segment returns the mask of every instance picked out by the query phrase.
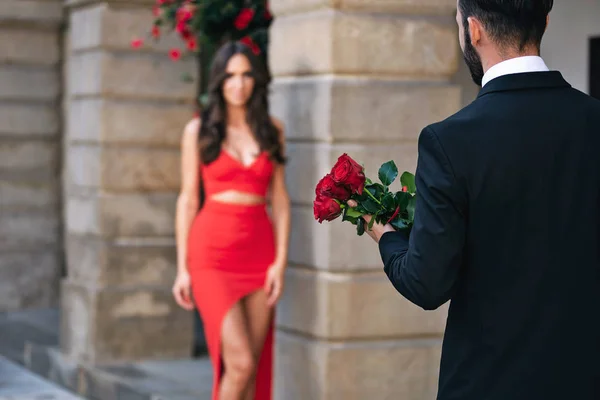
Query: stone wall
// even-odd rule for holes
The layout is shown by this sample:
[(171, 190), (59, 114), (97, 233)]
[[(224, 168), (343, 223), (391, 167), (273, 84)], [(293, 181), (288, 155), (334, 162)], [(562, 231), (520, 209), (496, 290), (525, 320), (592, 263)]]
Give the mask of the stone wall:
[(147, 33), (152, 23), (151, 2), (87, 1), (67, 1), (69, 28), (66, 50), (66, 164), (64, 183), (68, 276), (62, 286), (62, 349), (75, 359), (93, 362), (163, 357), (188, 357), (192, 348), (192, 314), (177, 308), (170, 291), (176, 271), (175, 260), (174, 221), (176, 195), (179, 188), (179, 144), (183, 128), (192, 115), (194, 85), (181, 81), (182, 72), (194, 73), (195, 65), (191, 58), (174, 63), (166, 55), (170, 40), (141, 50), (130, 50), (130, 38)]
[(278, 313), (276, 397), (281, 400), (430, 399), (435, 397), (442, 335), (445, 325), (446, 307), (434, 312), (426, 312), (411, 304), (395, 291), (384, 274), (376, 245), (367, 237), (357, 237), (353, 226), (339, 221), (318, 225), (311, 214), (315, 185), (344, 151), (365, 164), (368, 176), (376, 178), (378, 166), (393, 158), (400, 169), (414, 171), (417, 154), (417, 138), (422, 128), (457, 111), (461, 104), (460, 88), (449, 83), (457, 69), (459, 52), (454, 18), (455, 0), (408, 1), (360, 0), (321, 1), (309, 0), (272, 0), (271, 5), (277, 17), (271, 31), (270, 64), (275, 77), (272, 100), (273, 112), (286, 123), (290, 160), (287, 177), (293, 202), (293, 224), (287, 288)]
[(60, 196), (61, 121), (59, 108), (61, 81), (60, 67), (61, 55), (60, 47), (61, 37), (62, 5), (60, 0), (1, 0), (0, 5), (0, 311), (37, 307), (56, 306), (58, 297), (58, 283), (62, 273), (62, 252)]

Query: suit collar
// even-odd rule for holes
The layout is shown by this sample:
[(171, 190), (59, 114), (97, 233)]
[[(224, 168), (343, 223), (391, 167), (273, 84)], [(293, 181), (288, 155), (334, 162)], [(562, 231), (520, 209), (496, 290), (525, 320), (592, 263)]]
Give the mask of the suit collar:
[(501, 76), (490, 81), (481, 89), (477, 97), (481, 97), (487, 94), (495, 92), (533, 89), (544, 88), (568, 88), (572, 86), (565, 81), (560, 72), (556, 71), (549, 71), (547, 72), (536, 72), (518, 73)]

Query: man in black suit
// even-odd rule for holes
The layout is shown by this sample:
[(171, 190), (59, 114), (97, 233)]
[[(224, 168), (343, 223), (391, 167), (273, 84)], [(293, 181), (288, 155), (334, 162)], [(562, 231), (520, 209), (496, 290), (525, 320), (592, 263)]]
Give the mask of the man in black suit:
[(475, 83), (483, 86), (476, 100), (450, 118), (425, 128), (418, 139), (417, 198), (415, 221), (410, 238), (386, 225), (375, 224), (369, 234), (378, 242), (386, 274), (398, 292), (417, 305), (430, 311), (451, 300), (443, 344), (438, 395), (438, 400), (600, 400), (600, 102), (572, 88), (557, 71), (549, 71), (538, 53), (553, 0), (459, 0), (457, 16), (460, 44)]

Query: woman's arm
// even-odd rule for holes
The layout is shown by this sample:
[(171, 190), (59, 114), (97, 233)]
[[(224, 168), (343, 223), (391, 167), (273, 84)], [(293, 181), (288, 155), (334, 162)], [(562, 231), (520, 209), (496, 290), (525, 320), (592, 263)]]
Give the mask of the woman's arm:
[(190, 281), (187, 266), (187, 242), (190, 226), (197, 212), (199, 203), (199, 183), (200, 185), (199, 167), (198, 134), (200, 125), (199, 119), (194, 119), (187, 124), (182, 135), (181, 146), (181, 185), (179, 194), (177, 199), (175, 228), (177, 251), (177, 278), (173, 287), (173, 294), (178, 304), (184, 308), (189, 309), (193, 308), (190, 296)]
[[(285, 166), (277, 164), (275, 168), (270, 192), (271, 196), (270, 201), (271, 203), (276, 236), (276, 257), (275, 264), (285, 269), (287, 261), (289, 242), (289, 238), (291, 211), (290, 200), (285, 181)], [(279, 121), (273, 118), (273, 122), (279, 131), (282, 148), (282, 153), (285, 154), (285, 141), (283, 124)]]
[[(267, 293), (269, 297), (267, 302), (272, 306), (277, 302), (283, 290), (283, 282), (284, 272), (287, 265), (289, 242), (291, 211), (290, 201), (285, 182), (285, 166), (277, 164), (273, 175), (270, 193), (270, 201), (274, 225), (276, 244), (276, 252), (275, 261), (269, 269), (265, 284)], [(282, 151), (285, 155), (285, 144), (284, 129), (281, 122), (273, 118), (273, 122), (278, 130), (282, 147)]]

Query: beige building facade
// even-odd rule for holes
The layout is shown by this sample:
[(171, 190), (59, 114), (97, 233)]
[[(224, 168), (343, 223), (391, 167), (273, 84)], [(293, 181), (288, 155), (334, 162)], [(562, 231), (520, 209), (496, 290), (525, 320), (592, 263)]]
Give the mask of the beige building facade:
[[(61, 350), (76, 361), (99, 363), (113, 361), (190, 356), (193, 328), (191, 315), (177, 308), (169, 293), (175, 271), (174, 215), (179, 179), (179, 141), (183, 126), (191, 116), (195, 85), (183, 82), (180, 75), (197, 71), (192, 57), (173, 64), (166, 55), (176, 41), (168, 38), (150, 49), (131, 51), (130, 38), (147, 31), (151, 23), (151, 0), (1, 0), (0, 11), (0, 311), (60, 306), (62, 319)], [(274, 76), (271, 101), (272, 113), (285, 121), (290, 160), (287, 177), (293, 204), (293, 224), (286, 290), (277, 313), (276, 398), (280, 400), (430, 399), (435, 397), (441, 343), (447, 308), (426, 313), (397, 294), (384, 276), (376, 246), (367, 238), (357, 238), (352, 227), (339, 223), (318, 225), (311, 214), (315, 184), (343, 151), (365, 163), (368, 175), (375, 175), (379, 164), (393, 158), (401, 170), (415, 170), (417, 138), (423, 126), (449, 116), (474, 98), (477, 92), (461, 60), (454, 17), (456, 0), (271, 0), (271, 7), (276, 19), (271, 29), (270, 65)], [(578, 7), (557, 0), (541, 53), (551, 68), (560, 70), (575, 87), (588, 93), (590, 75), (600, 73), (589, 69), (589, 41), (600, 34), (600, 1), (576, 0)]]

